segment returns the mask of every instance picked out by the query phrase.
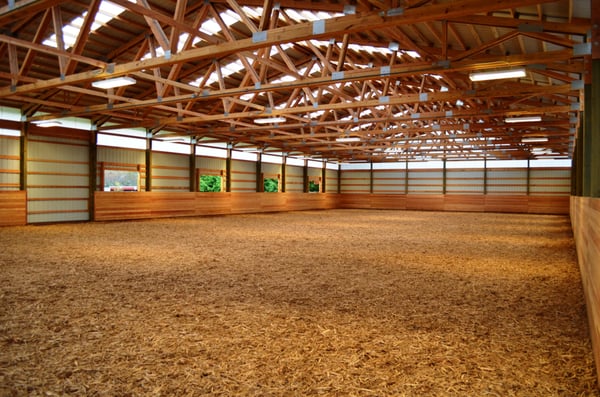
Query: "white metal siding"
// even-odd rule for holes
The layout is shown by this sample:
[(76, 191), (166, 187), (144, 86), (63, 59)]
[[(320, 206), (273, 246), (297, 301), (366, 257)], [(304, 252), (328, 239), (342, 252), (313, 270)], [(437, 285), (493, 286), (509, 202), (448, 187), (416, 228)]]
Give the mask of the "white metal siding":
[(18, 137), (0, 136), (0, 191), (7, 190), (19, 190), (20, 186), (20, 140)]
[(27, 207), (29, 223), (47, 222), (80, 221), (89, 220), (89, 148), (87, 142), (81, 141), (44, 137), (30, 136), (28, 142), (28, 156), (27, 177), (28, 203)]

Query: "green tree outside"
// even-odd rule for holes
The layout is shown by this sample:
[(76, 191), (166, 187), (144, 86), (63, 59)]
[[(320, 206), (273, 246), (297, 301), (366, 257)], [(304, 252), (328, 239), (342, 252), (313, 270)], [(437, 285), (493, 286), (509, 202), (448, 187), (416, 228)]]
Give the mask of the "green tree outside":
[(278, 192), (278, 180), (275, 178), (264, 178), (264, 192)]
[(221, 192), (221, 176), (204, 175), (200, 175), (200, 192)]

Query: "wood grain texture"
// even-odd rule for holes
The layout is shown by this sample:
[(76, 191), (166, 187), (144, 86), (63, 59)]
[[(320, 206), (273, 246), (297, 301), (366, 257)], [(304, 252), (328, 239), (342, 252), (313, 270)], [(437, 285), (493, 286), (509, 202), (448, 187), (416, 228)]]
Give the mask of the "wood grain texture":
[(600, 378), (600, 199), (594, 198), (573, 196), (570, 200), (571, 220), (575, 241), (587, 308), (590, 333), (598, 378)]
[(25, 191), (2, 191), (0, 194), (0, 226), (16, 226), (25, 225), (27, 222), (27, 195)]

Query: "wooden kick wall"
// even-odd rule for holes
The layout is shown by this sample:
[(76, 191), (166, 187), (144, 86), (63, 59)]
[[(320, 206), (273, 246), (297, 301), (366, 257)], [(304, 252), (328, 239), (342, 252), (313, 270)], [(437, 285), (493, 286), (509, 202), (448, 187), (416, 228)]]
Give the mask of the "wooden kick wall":
[(590, 333), (598, 377), (600, 380), (600, 199), (598, 198), (572, 196), (570, 204), (571, 221), (575, 240), (587, 308)]

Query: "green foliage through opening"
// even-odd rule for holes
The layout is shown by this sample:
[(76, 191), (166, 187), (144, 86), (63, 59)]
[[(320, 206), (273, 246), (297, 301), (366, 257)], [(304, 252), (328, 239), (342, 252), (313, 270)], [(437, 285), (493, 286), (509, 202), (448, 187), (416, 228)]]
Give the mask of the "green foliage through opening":
[(221, 183), (222, 177), (218, 176), (208, 175), (200, 175), (200, 192), (221, 192)]
[(278, 179), (274, 178), (264, 178), (264, 192), (278, 192)]

